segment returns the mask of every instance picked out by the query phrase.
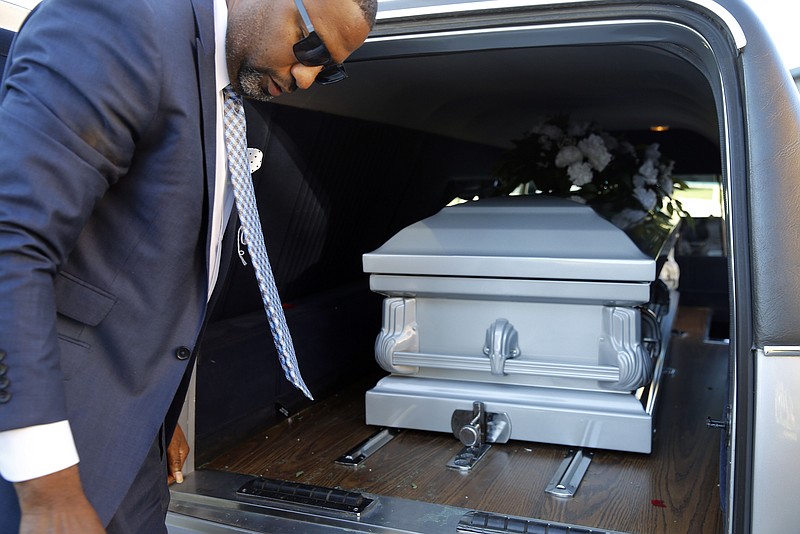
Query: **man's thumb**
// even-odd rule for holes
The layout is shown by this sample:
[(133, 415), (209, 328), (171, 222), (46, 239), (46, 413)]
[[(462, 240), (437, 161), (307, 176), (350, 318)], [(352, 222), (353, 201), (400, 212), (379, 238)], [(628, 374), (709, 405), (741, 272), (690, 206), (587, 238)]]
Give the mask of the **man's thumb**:
[(182, 457), (183, 455), (179, 452), (177, 454), (169, 458), (169, 470), (175, 480), (179, 484), (183, 482), (182, 466), (184, 460)]

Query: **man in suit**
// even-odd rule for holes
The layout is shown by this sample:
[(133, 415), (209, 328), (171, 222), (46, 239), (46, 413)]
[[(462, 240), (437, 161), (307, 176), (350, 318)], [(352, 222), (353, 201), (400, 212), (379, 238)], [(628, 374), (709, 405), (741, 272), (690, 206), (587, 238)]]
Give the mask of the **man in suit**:
[(309, 86), (322, 76), (338, 79), (342, 63), (365, 39), (375, 18), (375, 0), (44, 0), (25, 22), (11, 48), (0, 95), (0, 476), (0, 532), (57, 532), (163, 532), (167, 500), (165, 450), (208, 311), (208, 298), (227, 262), (221, 246), (231, 207), (221, 123), (222, 88), (228, 84), (249, 98), (266, 99)]

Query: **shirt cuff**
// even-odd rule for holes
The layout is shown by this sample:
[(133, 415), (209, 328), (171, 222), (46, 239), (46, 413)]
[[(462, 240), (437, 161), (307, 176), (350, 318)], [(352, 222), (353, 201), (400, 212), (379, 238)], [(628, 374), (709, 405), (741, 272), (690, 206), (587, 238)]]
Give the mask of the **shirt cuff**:
[(79, 460), (68, 420), (48, 424), (16, 429), (0, 432), (0, 476), (10, 482), (20, 482), (51, 474), (77, 464)]

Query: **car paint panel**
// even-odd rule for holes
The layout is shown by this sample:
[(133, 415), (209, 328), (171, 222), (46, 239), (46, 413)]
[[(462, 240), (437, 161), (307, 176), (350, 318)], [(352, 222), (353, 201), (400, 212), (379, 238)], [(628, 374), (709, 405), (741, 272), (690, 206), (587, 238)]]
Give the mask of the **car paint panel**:
[[(800, 381), (800, 359), (796, 356), (770, 356), (758, 349), (755, 353), (757, 383), (770, 385), (756, 389), (756, 428), (753, 469), (753, 511), (752, 522), (755, 532), (786, 532), (800, 524), (800, 508), (796, 503), (796, 497), (800, 491), (800, 476), (789, 474), (796, 473), (796, 459), (800, 444), (800, 390), (797, 386)], [(794, 347), (794, 354), (798, 354), (800, 347)]]

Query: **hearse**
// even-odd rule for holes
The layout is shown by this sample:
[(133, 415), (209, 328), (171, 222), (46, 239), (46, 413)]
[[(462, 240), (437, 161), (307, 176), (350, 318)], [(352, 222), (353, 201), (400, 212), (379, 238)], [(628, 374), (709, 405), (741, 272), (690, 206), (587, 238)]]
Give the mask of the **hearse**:
[[(264, 157), (253, 173), (268, 248), (302, 373), (316, 400), (309, 401), (282, 378), (251, 267), (235, 259), (202, 343), (181, 421), (192, 447), (183, 483), (171, 486), (169, 532), (369, 533), (772, 533), (798, 530), (800, 481), (793, 459), (800, 448), (800, 104), (797, 87), (760, 22), (743, 0), (381, 0), (375, 30), (346, 64), (348, 79), (247, 106), (249, 147)], [(0, 3), (4, 47), (35, 1), (8, 0)]]

